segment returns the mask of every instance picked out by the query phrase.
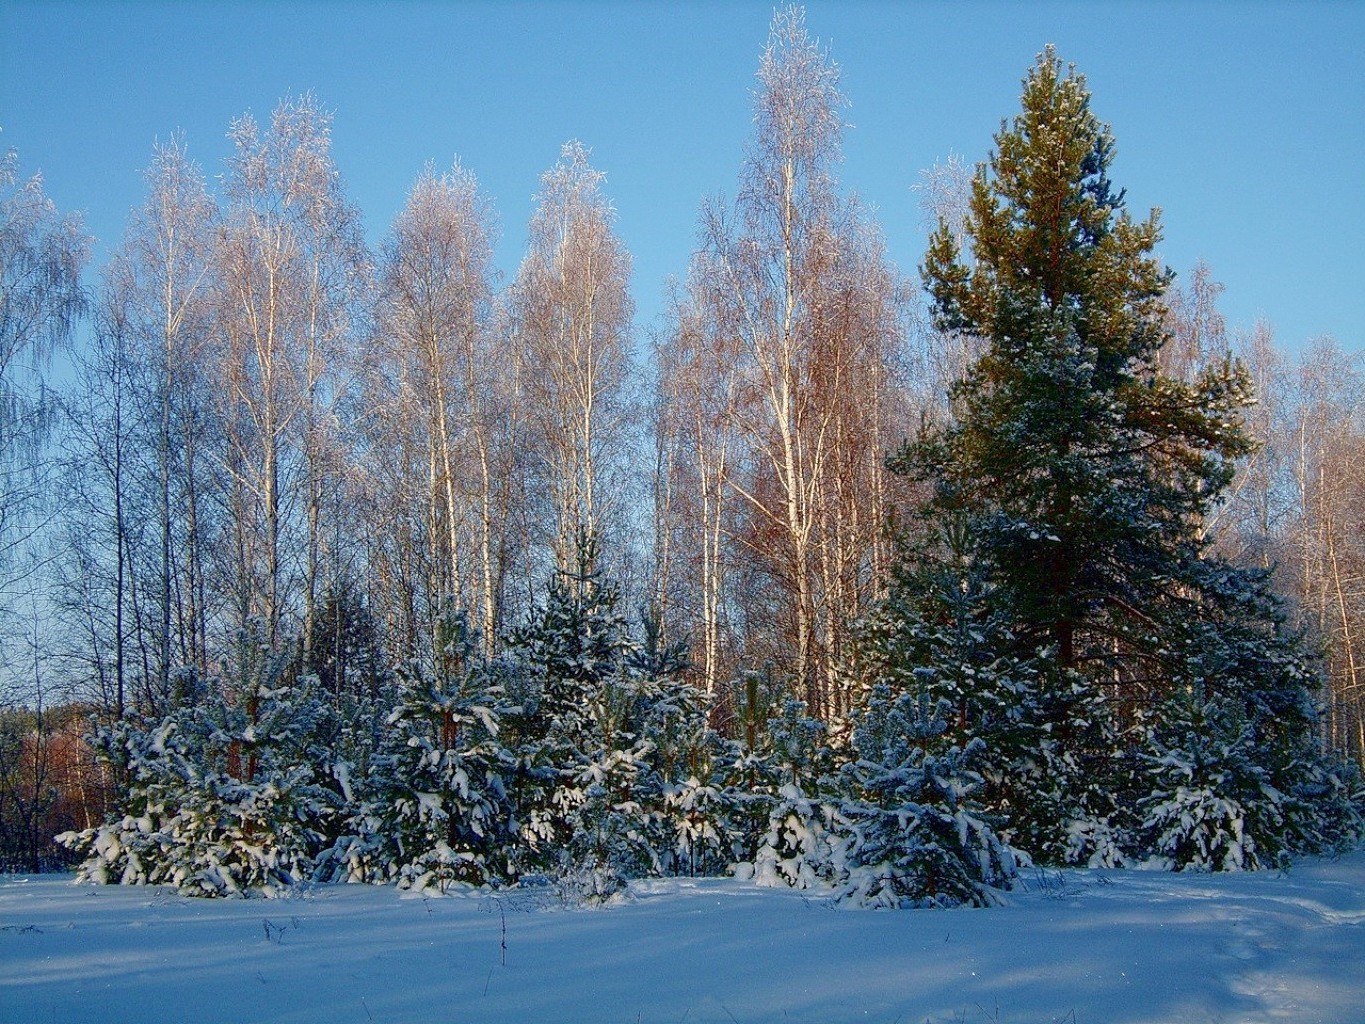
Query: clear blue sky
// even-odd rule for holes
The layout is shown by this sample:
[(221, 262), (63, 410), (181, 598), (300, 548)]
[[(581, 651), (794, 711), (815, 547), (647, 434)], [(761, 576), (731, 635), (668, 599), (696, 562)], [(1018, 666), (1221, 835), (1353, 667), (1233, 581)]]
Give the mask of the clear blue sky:
[[(192, 154), (212, 177), (222, 169), (229, 121), (247, 110), (263, 120), (282, 97), (311, 89), (335, 114), (334, 153), (373, 242), (379, 242), (425, 162), (447, 167), (457, 153), (495, 199), (501, 220), (500, 269), (515, 273), (539, 176), (571, 137), (591, 145), (618, 211), (618, 229), (634, 256), (639, 327), (646, 332), (660, 311), (666, 278), (685, 273), (703, 196), (734, 191), (750, 120), (750, 90), (772, 9), (772, 2), (630, 3), (85, 3), (0, 0), (0, 145), (17, 147), (24, 169), (41, 169), (59, 206), (83, 211), (103, 257), (140, 199), (152, 142), (183, 128)], [(851, 102), (842, 181), (878, 208), (896, 262), (912, 274), (922, 255), (924, 233), (913, 187), (923, 169), (955, 152), (972, 164), (985, 157), (1000, 120), (1016, 111), (1021, 78), (1046, 42), (1088, 75), (1097, 114), (1112, 125), (1119, 144), (1114, 176), (1139, 214), (1154, 205), (1164, 208), (1164, 259), (1182, 273), (1202, 257), (1227, 287), (1222, 307), (1235, 328), (1266, 316), (1286, 348), (1331, 333), (1349, 350), (1365, 350), (1365, 2), (1191, 3), (894, 3), (820, 0), (807, 5), (807, 29), (830, 47)]]

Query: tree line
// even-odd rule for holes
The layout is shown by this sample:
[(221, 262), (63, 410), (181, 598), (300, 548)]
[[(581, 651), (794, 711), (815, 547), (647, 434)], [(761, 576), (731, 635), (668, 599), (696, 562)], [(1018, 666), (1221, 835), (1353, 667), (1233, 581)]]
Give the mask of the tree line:
[[(671, 297), (666, 328), (646, 354), (633, 335), (629, 253), (616, 233), (604, 175), (576, 141), (542, 177), (521, 266), (504, 289), (493, 266), (494, 208), (467, 167), (423, 171), (379, 251), (369, 251), (330, 150), (331, 118), (311, 95), (284, 100), (265, 125), (237, 120), (221, 188), (213, 192), (180, 138), (154, 149), (145, 199), (92, 290), (81, 284), (90, 241), (5, 158), (4, 309), (0, 326), (0, 544), (10, 699), (0, 740), (5, 862), (30, 869), (61, 858), (51, 834), (85, 828), (83, 854), (132, 878), (202, 879), (234, 813), (240, 850), (292, 820), (288, 871), (210, 871), (212, 890), (312, 874), (324, 852), (357, 876), (487, 880), (552, 869), (551, 838), (611, 834), (591, 863), (627, 873), (687, 865), (741, 864), (790, 880), (894, 862), (913, 885), (850, 870), (839, 877), (866, 899), (924, 900), (926, 829), (973, 834), (991, 866), (959, 895), (1008, 879), (1013, 849), (1042, 861), (1116, 862), (1159, 855), (1178, 866), (1250, 867), (1342, 839), (1359, 782), (1337, 759), (1365, 760), (1365, 693), (1361, 692), (1363, 387), (1360, 360), (1323, 339), (1292, 362), (1265, 326), (1230, 337), (1206, 266), (1179, 287), (1155, 258), (1157, 220), (1132, 221), (1107, 176), (1114, 140), (1091, 112), (1083, 79), (1046, 52), (1026, 78), (1022, 111), (974, 173), (954, 161), (926, 173), (922, 197), (935, 230), (921, 272), (929, 303), (890, 261), (874, 216), (837, 179), (844, 105), (836, 67), (793, 8), (776, 16), (758, 71), (754, 126), (734, 197), (702, 205), (697, 252)], [(52, 394), (40, 380), (44, 360), (86, 325), (74, 385)], [(256, 816), (266, 780), (301, 803)], [(91, 712), (104, 724), (92, 752), (79, 740)], [(200, 850), (169, 868), (148, 850)], [(492, 822), (522, 831), (481, 843)]]

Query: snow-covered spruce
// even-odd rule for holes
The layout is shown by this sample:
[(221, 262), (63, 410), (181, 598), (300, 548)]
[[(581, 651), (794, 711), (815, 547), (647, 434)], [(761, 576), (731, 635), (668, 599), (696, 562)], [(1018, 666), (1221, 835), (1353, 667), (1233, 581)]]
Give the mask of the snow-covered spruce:
[(509, 878), (514, 810), (508, 799), (504, 782), (514, 760), (500, 743), (500, 718), (508, 709), (495, 673), (477, 657), (475, 640), (462, 613), (451, 611), (440, 622), (435, 666), (413, 665), (400, 674), (397, 705), (389, 715), (371, 787), (375, 809), (371, 825), (381, 848), (379, 880), (395, 880), (401, 888), (443, 891), (453, 885), (480, 885)]
[(1094, 768), (1110, 762), (1116, 748), (1102, 694), (1076, 672), (1061, 670), (1051, 649), (1028, 652), (1015, 633), (1008, 603), (990, 580), (986, 564), (973, 556), (969, 534), (962, 521), (950, 520), (940, 528), (938, 541), (898, 568), (886, 598), (858, 626), (854, 672), (865, 693), (884, 683), (894, 692), (912, 692), (946, 705), (944, 734), (931, 738), (934, 750), (971, 749), (971, 770), (981, 778), (971, 794), (975, 805), (991, 817), (1003, 841), (1038, 861), (1113, 866), (1122, 860), (1111, 821), (1113, 802), (1107, 795), (1110, 781)]
[(871, 906), (987, 906), (999, 901), (998, 891), (1011, 886), (1017, 872), (1015, 856), (972, 800), (983, 782), (971, 764), (985, 752), (985, 741), (974, 739), (964, 748), (944, 742), (952, 704), (921, 693), (895, 692), (883, 684), (874, 688), (856, 714), (853, 735), (854, 758), (844, 767), (844, 783), (854, 798), (843, 807), (851, 832), (848, 856), (848, 878), (841, 897)]
[(645, 616), (642, 642), (635, 639), (618, 607), (618, 591), (597, 568), (595, 543), (582, 537), (574, 566), (553, 577), (544, 603), (513, 636), (506, 658), (510, 675), (508, 694), (516, 708), (505, 717), (505, 741), (516, 756), (510, 791), (518, 813), (517, 869), (568, 878), (589, 877), (593, 898), (607, 898), (633, 876), (722, 868), (729, 861), (724, 848), (729, 829), (719, 820), (706, 817), (718, 807), (708, 791), (714, 784), (719, 740), (707, 727), (704, 695), (681, 679), (682, 654), (661, 641), (657, 621)]
[(1269, 590), (1265, 574), (1204, 558), (1188, 567), (1192, 586), (1168, 621), (1163, 646), (1173, 670), (1169, 694), (1154, 710), (1135, 764), (1133, 784), (1140, 819), (1131, 826), (1134, 857), (1177, 870), (1245, 870), (1281, 866), (1293, 856), (1333, 851), (1354, 845), (1361, 837), (1360, 802), (1352, 793), (1355, 775), (1327, 758), (1317, 740), (1317, 712), (1311, 696), (1319, 682), (1301, 640), (1285, 627), (1283, 610)]

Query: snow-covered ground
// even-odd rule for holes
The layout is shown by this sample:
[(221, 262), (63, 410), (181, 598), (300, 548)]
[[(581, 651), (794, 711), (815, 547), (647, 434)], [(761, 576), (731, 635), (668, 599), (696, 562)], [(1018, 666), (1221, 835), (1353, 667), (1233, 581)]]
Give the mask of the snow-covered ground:
[(0, 877), (0, 1022), (29, 1024), (247, 1022), (621, 1024), (637, 1022), (797, 1022), (1158, 1024), (1365, 1023), (1365, 852), (1333, 862), (1304, 862), (1287, 874), (1198, 875), (1076, 871), (1036, 876), (1001, 909), (950, 911), (870, 911), (834, 908), (817, 895), (723, 880), (639, 882), (625, 901), (601, 909), (566, 909), (549, 894), (424, 898), (364, 885), (320, 888), (281, 900), (191, 900), (158, 889), (76, 886), (64, 877)]

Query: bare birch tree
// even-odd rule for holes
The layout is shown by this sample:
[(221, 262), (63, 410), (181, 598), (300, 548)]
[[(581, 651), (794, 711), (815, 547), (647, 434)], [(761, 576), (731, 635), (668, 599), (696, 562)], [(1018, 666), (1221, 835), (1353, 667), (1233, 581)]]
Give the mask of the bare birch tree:
[(268, 643), (278, 643), (285, 625), (302, 631), (305, 651), (326, 563), (335, 553), (322, 523), (325, 505), (340, 513), (336, 490), (341, 474), (337, 410), (356, 302), (366, 285), (367, 267), (358, 214), (346, 199), (329, 148), (331, 119), (309, 95), (277, 106), (264, 134), (249, 114), (234, 123), (230, 134), (235, 147), (225, 184), (228, 203), (220, 243), (222, 361), (230, 512), (234, 531), (237, 618), (242, 622), (259, 619)]
[(508, 421), (498, 416), (497, 396), (507, 389), (511, 361), (496, 331), (492, 255), (495, 227), (491, 205), (479, 190), (475, 176), (457, 163), (450, 173), (438, 177), (430, 168), (419, 178), (396, 222), (382, 262), (377, 348), (394, 375), (390, 400), (405, 408), (406, 417), (385, 417), (390, 426), (414, 433), (403, 442), (410, 452), (425, 450), (426, 505), (424, 534), (432, 549), (426, 561), (435, 571), (425, 602), (432, 611), (448, 597), (480, 623), (486, 653), (493, 653), (498, 629), (503, 572), (499, 534), (506, 524)]
[(613, 229), (614, 212), (603, 191), (605, 174), (589, 165), (589, 150), (577, 141), (563, 146), (560, 161), (544, 175), (530, 227), (530, 245), (513, 284), (509, 305), (519, 353), (521, 380), (519, 399), (528, 411), (529, 447), (539, 466), (538, 478), (548, 498), (546, 541), (558, 567), (572, 565), (577, 537), (609, 535), (619, 525), (615, 520), (626, 466), (626, 430), (630, 408), (632, 302), (628, 293), (631, 259)]
[[(916, 403), (924, 415), (939, 421), (947, 421), (952, 415), (949, 394), (954, 384), (963, 379), (972, 365), (985, 351), (983, 340), (968, 333), (939, 329), (923, 304), (912, 304), (910, 308), (913, 320), (910, 332), (914, 341), (917, 360), (914, 379)], [(970, 206), (972, 169), (954, 153), (922, 171), (915, 189), (918, 193), (922, 227), (930, 233), (945, 224), (960, 252), (966, 249), (966, 224)]]
[(49, 487), (39, 455), (52, 415), (42, 384), (42, 372), (52, 351), (68, 341), (87, 304), (80, 278), (91, 248), (78, 217), (60, 213), (44, 191), (42, 176), (21, 177), (17, 153), (12, 149), (0, 154), (0, 612), (7, 608), (30, 573), (21, 563), (37, 525), (31, 514)]
[(1306, 624), (1323, 644), (1328, 685), (1325, 727), (1331, 746), (1365, 763), (1365, 534), (1360, 527), (1365, 520), (1365, 373), (1359, 359), (1347, 355), (1330, 339), (1321, 339), (1304, 353), (1299, 366), (1296, 415), (1291, 430), (1293, 476), (1298, 517), (1295, 525), (1299, 600)]
[(686, 297), (675, 297), (672, 331), (654, 351), (659, 377), (658, 422), (662, 486), (667, 488), (668, 503), (655, 528), (671, 545), (671, 558), (660, 560), (658, 585), (669, 629), (686, 635), (704, 690), (714, 698), (734, 667), (734, 621), (725, 604), (730, 600), (730, 539), (736, 532), (730, 480), (739, 454), (738, 415), (739, 382), (732, 371), (738, 359), (737, 335), (723, 326), (723, 311), (710, 303), (714, 295), (694, 281)]
[[(838, 69), (807, 34), (800, 8), (778, 12), (758, 72), (754, 130), (734, 210), (713, 202), (703, 210), (702, 249), (690, 270), (690, 308), (680, 319), (679, 346), (694, 338), (716, 350), (679, 380), (715, 375), (704, 384), (725, 397), (719, 403), (739, 440), (733, 453), (711, 448), (702, 430), (694, 464), (708, 536), (714, 536), (726, 501), (740, 504), (742, 525), (727, 536), (732, 558), (760, 565), (769, 582), (762, 601), (747, 593), (743, 605), (775, 619), (777, 628), (749, 630), (747, 657), (773, 660), (788, 671), (814, 714), (833, 718), (845, 709), (838, 682), (847, 626), (875, 589), (880, 555), (875, 542), (887, 509), (879, 446), (900, 439), (890, 420), (899, 374), (893, 370), (896, 350), (904, 344), (903, 290), (886, 260), (879, 237), (854, 203), (839, 198), (833, 176), (843, 128)], [(703, 589), (715, 586), (719, 557), (703, 557)], [(716, 597), (702, 599), (703, 632), (715, 629)], [(711, 491), (713, 480), (724, 480), (725, 498)], [(696, 316), (707, 322), (703, 328), (687, 325)]]
[(178, 137), (154, 147), (152, 163), (147, 172), (147, 200), (133, 215), (127, 232), (107, 271), (106, 303), (120, 307), (108, 316), (120, 322), (127, 333), (128, 356), (138, 366), (136, 398), (147, 426), (145, 445), (149, 451), (157, 533), (154, 599), (159, 611), (156, 627), (156, 684), (162, 695), (170, 693), (170, 673), (175, 664), (208, 667), (208, 597), (204, 550), (211, 537), (208, 510), (209, 477), (206, 454), (212, 432), (209, 390), (214, 279), (213, 243), (218, 213), (198, 166), (189, 159), (183, 140)]

